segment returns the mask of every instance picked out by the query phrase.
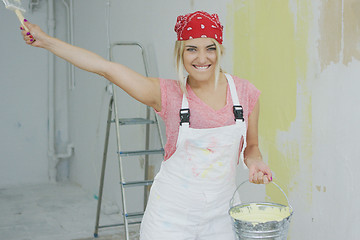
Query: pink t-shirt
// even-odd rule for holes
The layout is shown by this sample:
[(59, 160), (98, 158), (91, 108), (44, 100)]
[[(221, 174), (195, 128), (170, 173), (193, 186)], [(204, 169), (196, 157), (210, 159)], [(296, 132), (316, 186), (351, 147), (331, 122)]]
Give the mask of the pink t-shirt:
[[(165, 155), (164, 160), (169, 159), (175, 151), (180, 123), (179, 110), (181, 109), (182, 99), (183, 95), (177, 81), (168, 79), (160, 79), (161, 95), (161, 101), (162, 107), (160, 112), (157, 112), (164, 122), (166, 127), (166, 133), (167, 141), (165, 147)], [(212, 128), (230, 125), (234, 123), (233, 104), (229, 87), (227, 89), (227, 97), (226, 104), (221, 110), (215, 110), (206, 104), (199, 98), (195, 94), (187, 84), (189, 108), (190, 110), (190, 127), (199, 129), (206, 128)], [(252, 111), (258, 99), (260, 92), (255, 86), (248, 81), (232, 75), (234, 80), (240, 104), (243, 107), (245, 122), (248, 123), (248, 117)]]

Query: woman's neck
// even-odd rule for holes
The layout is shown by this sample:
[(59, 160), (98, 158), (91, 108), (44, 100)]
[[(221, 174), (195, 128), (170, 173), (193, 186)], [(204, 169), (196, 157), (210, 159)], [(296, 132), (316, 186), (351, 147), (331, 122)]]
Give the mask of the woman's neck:
[(220, 72), (219, 81), (215, 89), (215, 81), (188, 81), (190, 87), (194, 94), (206, 104), (215, 110), (218, 110), (224, 107), (226, 103), (227, 81), (225, 76), (222, 72), (221, 74)]
[[(187, 80), (187, 84), (193, 89), (199, 89), (206, 90), (215, 89), (215, 76), (211, 78), (208, 80), (199, 80), (193, 79), (190, 75)], [(224, 74), (222, 73), (220, 73), (218, 81), (218, 85), (222, 83), (226, 82), (226, 78)]]

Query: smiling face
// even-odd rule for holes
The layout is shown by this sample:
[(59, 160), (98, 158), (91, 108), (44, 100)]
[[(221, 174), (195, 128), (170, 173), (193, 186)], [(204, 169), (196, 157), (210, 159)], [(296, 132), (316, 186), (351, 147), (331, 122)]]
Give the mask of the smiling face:
[(189, 75), (189, 81), (214, 81), (215, 77), (215, 70), (217, 59), (216, 46), (213, 39), (209, 38), (195, 38), (197, 39), (186, 40), (184, 44), (185, 45), (183, 55), (183, 64), (185, 68)]

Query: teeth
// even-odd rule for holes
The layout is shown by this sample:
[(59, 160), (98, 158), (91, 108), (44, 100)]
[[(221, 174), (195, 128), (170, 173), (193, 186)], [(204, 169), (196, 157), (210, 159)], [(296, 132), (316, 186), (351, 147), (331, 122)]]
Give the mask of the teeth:
[(210, 66), (211, 65), (205, 66), (198, 66), (194, 65), (195, 67), (196, 68), (200, 70), (204, 70), (209, 68)]

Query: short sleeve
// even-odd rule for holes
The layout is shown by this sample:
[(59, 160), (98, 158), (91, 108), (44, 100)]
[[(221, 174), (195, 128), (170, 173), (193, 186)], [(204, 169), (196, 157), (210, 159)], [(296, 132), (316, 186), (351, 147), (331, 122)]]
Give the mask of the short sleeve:
[(154, 109), (157, 114), (162, 118), (166, 118), (165, 114), (167, 111), (167, 91), (166, 87), (167, 88), (165, 80), (160, 78), (160, 82), (161, 100), (161, 111), (159, 112)]

